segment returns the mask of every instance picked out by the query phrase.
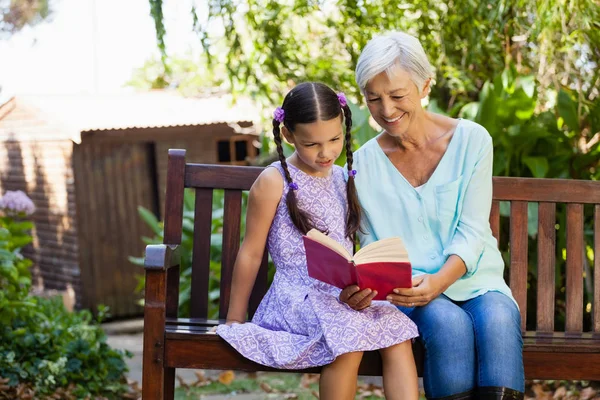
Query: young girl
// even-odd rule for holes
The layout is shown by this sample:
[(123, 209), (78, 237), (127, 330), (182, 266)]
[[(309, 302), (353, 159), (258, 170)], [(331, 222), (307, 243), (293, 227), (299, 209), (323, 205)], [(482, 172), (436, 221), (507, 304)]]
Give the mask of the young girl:
[[(417, 329), (410, 319), (387, 302), (374, 302), (372, 306), (360, 311), (355, 311), (339, 300), (340, 289), (308, 277), (302, 235), (313, 227), (326, 233), (352, 251), (352, 238), (360, 225), (360, 208), (357, 198), (352, 167), (351, 130), (351, 113), (344, 96), (319, 83), (303, 83), (291, 90), (274, 113), (274, 136), (280, 160), (264, 170), (251, 188), (248, 203), (246, 233), (234, 267), (230, 304), (226, 324), (218, 326), (217, 333), (245, 357), (266, 366), (287, 369), (298, 369), (321, 366), (320, 399), (354, 399), (358, 372), (363, 350), (379, 350), (382, 354), (384, 390), (388, 399), (418, 399), (418, 383), (410, 339), (417, 337)], [(262, 258), (266, 243), (276, 267), (274, 279), (251, 322), (246, 323), (248, 301)], [(344, 119), (348, 178), (347, 184), (343, 169), (333, 164), (343, 150), (344, 140), (342, 125)], [(283, 154), (281, 134), (295, 147), (295, 151), (287, 160)]]

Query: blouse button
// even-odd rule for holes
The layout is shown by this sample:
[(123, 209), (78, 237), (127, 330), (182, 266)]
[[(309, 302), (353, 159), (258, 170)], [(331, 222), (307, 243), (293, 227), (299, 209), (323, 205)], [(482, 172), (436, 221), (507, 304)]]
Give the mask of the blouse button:
[(421, 216), (419, 216), (418, 219), (419, 222), (423, 222), (423, 217)]
[(431, 256), (430, 254), (430, 259), (434, 260), (436, 257), (435, 253), (434, 255), (433, 253)]

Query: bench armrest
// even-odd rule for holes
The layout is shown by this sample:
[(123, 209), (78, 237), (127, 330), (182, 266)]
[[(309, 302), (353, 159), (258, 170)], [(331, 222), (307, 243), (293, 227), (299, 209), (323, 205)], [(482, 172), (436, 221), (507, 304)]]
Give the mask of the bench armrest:
[(156, 245), (147, 245), (146, 247), (144, 267), (147, 270), (166, 270), (172, 267), (180, 264), (180, 250), (178, 245), (172, 245), (158, 244)]

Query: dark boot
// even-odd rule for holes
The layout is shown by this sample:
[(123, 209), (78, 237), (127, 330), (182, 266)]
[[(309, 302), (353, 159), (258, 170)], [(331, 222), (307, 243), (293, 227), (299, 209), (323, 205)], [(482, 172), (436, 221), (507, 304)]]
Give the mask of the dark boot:
[(477, 390), (477, 399), (482, 400), (520, 400), (524, 399), (524, 393), (520, 392), (516, 390), (504, 387), (479, 387)]
[(465, 392), (442, 397), (434, 398), (430, 398), (428, 397), (429, 400), (473, 400), (476, 398), (474, 389), (469, 391)]

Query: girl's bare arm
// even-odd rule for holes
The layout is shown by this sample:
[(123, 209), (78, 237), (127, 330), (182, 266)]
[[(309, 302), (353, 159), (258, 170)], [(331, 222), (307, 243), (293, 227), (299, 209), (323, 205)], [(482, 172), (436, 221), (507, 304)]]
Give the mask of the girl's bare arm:
[(263, 257), (269, 230), (273, 221), (277, 207), (283, 192), (283, 176), (274, 168), (268, 168), (263, 171), (250, 189), (246, 219), (246, 232), (235, 262), (232, 280), (231, 294), (227, 318), (227, 324), (238, 322), (242, 323), (246, 321), (246, 317), (249, 298)]

